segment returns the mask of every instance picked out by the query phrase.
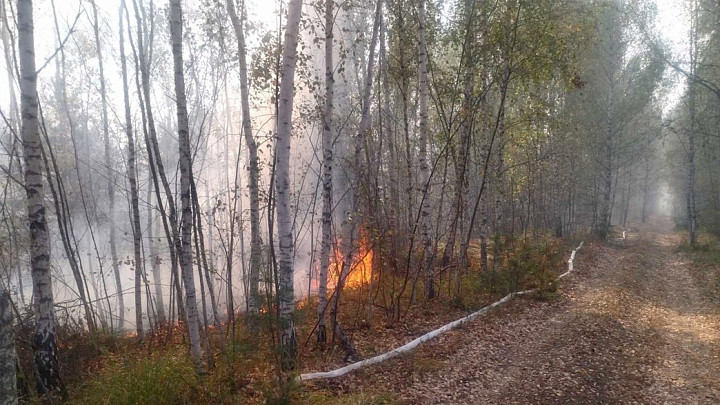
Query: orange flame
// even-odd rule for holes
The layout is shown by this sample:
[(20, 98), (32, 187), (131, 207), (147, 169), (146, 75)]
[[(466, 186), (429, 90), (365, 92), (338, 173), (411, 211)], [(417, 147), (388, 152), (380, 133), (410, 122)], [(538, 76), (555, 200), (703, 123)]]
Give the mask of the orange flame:
[[(350, 269), (345, 281), (345, 287), (352, 288), (358, 288), (368, 284), (372, 281), (372, 269), (373, 251), (368, 245), (367, 240), (363, 237), (359, 246), (354, 253)], [(328, 272), (328, 289), (334, 289), (340, 277), (344, 258), (338, 246), (335, 246), (331, 254)]]

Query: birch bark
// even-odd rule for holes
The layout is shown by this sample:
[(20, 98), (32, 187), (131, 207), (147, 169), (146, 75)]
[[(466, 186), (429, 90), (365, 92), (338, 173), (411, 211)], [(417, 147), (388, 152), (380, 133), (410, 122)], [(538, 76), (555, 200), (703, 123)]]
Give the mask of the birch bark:
[(297, 345), (297, 336), (294, 321), (294, 280), (292, 215), (290, 211), (290, 175), (289, 171), (290, 155), (295, 72), (299, 31), (302, 8), (302, 0), (290, 0), (288, 6), (287, 22), (284, 38), (281, 67), (281, 78), (278, 101), (275, 168), (276, 182), (276, 201), (278, 233), (279, 237), (278, 278), (279, 326), (281, 357), (281, 365), (283, 370), (292, 370), (296, 368)]
[(234, 0), (227, 0), (226, 4), (238, 43), (238, 50), (243, 133), (248, 150), (248, 183), (250, 202), (251, 241), (248, 311), (250, 315), (257, 316), (261, 303), (259, 292), (259, 276), (262, 265), (262, 245), (260, 221), (259, 174), (260, 176), (258, 149), (252, 129), (249, 101), (249, 89), (247, 69), (245, 36), (243, 22), (246, 12), (243, 5), (242, 14), (243, 19), (239, 18), (235, 10)]
[[(171, 258), (172, 283), (177, 296), (178, 314), (180, 318), (185, 318), (185, 309), (183, 305), (182, 292), (179, 279), (178, 264), (178, 258), (181, 248), (181, 242), (179, 233), (175, 200), (166, 175), (158, 141), (151, 99), (150, 67), (152, 60), (152, 46), (154, 35), (154, 22), (151, 14), (149, 31), (146, 23), (148, 19), (143, 5), (133, 0), (133, 5), (137, 23), (137, 35), (136, 64), (140, 71), (136, 78), (138, 85), (138, 97), (140, 102), (145, 133), (145, 141), (151, 174), (152, 174), (156, 197), (163, 222)], [(162, 186), (167, 200), (167, 214), (162, 201), (160, 187)], [(130, 18), (126, 9), (126, 18)]]
[[(119, 29), (121, 66), (123, 82), (125, 118), (125, 130), (128, 141), (127, 145), (128, 155), (127, 173), (131, 196), (132, 226), (133, 237), (135, 274), (134, 287), (136, 326), (137, 338), (142, 341), (143, 335), (142, 308), (142, 293), (141, 284), (143, 272), (143, 263), (141, 255), (141, 233), (138, 190), (136, 174), (136, 158), (134, 138), (132, 130), (132, 121), (127, 84), (127, 71), (124, 48), (122, 7), (119, 12)], [(110, 151), (105, 83), (96, 4), (92, 1), (96, 45), (98, 54), (101, 85), (100, 87), (103, 106), (103, 124), (106, 167), (106, 173), (108, 180), (108, 195), (110, 203), (110, 240), (114, 266), (116, 266), (115, 230), (114, 213), (114, 186), (112, 180), (114, 178), (110, 165), (111, 158)]]
[(182, 44), (182, 9), (180, 0), (170, 0), (170, 25), (174, 72), (174, 80), (176, 100), (178, 126), (179, 148), (181, 216), (181, 235), (180, 264), (185, 290), (185, 305), (187, 317), (187, 324), (191, 355), (196, 372), (201, 375), (204, 371), (196, 295), (192, 264), (192, 213), (190, 183), (190, 178), (192, 174), (192, 161), (186, 100)]
[(429, 140), (428, 127), (428, 100), (427, 65), (428, 61), (426, 35), (425, 8), (425, 0), (420, 0), (418, 9), (419, 31), (419, 41), (420, 45), (419, 54), (420, 69), (419, 80), (420, 91), (419, 104), (419, 128), (420, 132), (419, 153), (419, 162), (422, 188), (421, 201), (421, 234), (424, 252), (424, 261), (423, 266), (425, 273), (425, 294), (428, 299), (434, 298), (435, 294), (434, 287), (434, 274), (430, 214), (430, 166), (428, 160), (428, 144)]
[(49, 264), (50, 260), (50, 252), (47, 223), (44, 202), (44, 191), (42, 169), (41, 141), (38, 122), (38, 112), (37, 77), (35, 61), (33, 6), (32, 0), (18, 0), (17, 5), (18, 31), (18, 42), (20, 73), (22, 136), (25, 165), (25, 183), (27, 202), (28, 222), (30, 233), (30, 246), (31, 272), (33, 283), (34, 310), (36, 317), (35, 329), (32, 338), (33, 360), (37, 382), (38, 393), (64, 392), (64, 387), (60, 378), (56, 351), (55, 328), (52, 283)]

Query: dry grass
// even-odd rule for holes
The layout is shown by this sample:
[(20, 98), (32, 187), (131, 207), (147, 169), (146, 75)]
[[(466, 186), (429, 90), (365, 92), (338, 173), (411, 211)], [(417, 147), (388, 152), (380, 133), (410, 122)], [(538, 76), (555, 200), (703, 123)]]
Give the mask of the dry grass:
[[(328, 381), (299, 387), (278, 378), (270, 319), (265, 317), (263, 334), (250, 337), (242, 323), (236, 326), (236, 340), (221, 339), (216, 330), (212, 333), (214, 368), (207, 376), (196, 376), (189, 361), (186, 336), (181, 326), (152, 336), (138, 344), (132, 337), (90, 336), (74, 333), (60, 334), (61, 361), (71, 403), (88, 404), (180, 404), (184, 403), (201, 404), (303, 403), (312, 404), (394, 404), (403, 402), (397, 396), (372, 386), (349, 388)], [(344, 290), (339, 321), (362, 359), (389, 350), (462, 316), (496, 299), (510, 289), (534, 287), (563, 269), (566, 246), (548, 237), (530, 243), (507, 243), (499, 271), (492, 280), (474, 268), (462, 274), (460, 285), (465, 299), (459, 304), (453, 296), (456, 286), (454, 272), (437, 273), (439, 296), (430, 302), (423, 299), (422, 278), (416, 283), (410, 278), (404, 294), (400, 298), (401, 320), (393, 320), (388, 311), (390, 297), (398, 292), (405, 279), (402, 274), (376, 279), (372, 286), (366, 285)], [(324, 370), (341, 366), (344, 355), (339, 349), (316, 344), (312, 331), (315, 327), (317, 304), (315, 298), (299, 303), (296, 315), (300, 349), (299, 365), (302, 372)], [(452, 360), (409, 356), (410, 374), (420, 377), (433, 374), (447, 367)], [(219, 348), (222, 340), (228, 341), (224, 349)], [(478, 258), (471, 256), (471, 263), (479, 263)], [(362, 371), (356, 375), (373, 378)]]
[[(539, 403), (547, 404), (674, 403), (714, 404), (720, 402), (720, 363), (717, 346), (720, 341), (720, 315), (717, 304), (706, 296), (707, 286), (693, 277), (693, 265), (686, 254), (675, 251), (682, 238), (660, 219), (655, 224), (631, 233), (627, 240), (590, 244), (581, 254), (576, 264), (578, 272), (562, 284), (561, 299), (549, 303), (524, 299), (515, 301), (466, 327), (463, 331), (452, 332), (422, 346), (412, 354), (332, 383), (335, 391), (352, 393), (372, 387), (377, 392), (391, 392), (407, 404), (516, 404)], [(417, 373), (415, 364), (429, 362), (440, 367)]]

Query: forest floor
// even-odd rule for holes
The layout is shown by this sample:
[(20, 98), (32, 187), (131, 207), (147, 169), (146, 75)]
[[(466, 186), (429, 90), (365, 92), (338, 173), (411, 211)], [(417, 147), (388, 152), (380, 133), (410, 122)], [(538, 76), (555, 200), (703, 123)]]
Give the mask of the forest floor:
[(530, 297), (516, 299), (485, 317), (422, 345), (412, 353), (334, 380), (311, 382), (307, 388), (333, 394), (338, 403), (464, 404), (612, 404), (627, 403), (650, 404), (718, 404), (720, 399), (720, 306), (717, 302), (717, 265), (702, 267), (689, 253), (679, 250), (683, 237), (674, 231), (669, 219), (653, 218), (652, 225), (634, 227), (626, 240), (590, 244), (579, 253), (575, 272), (563, 281), (557, 298), (547, 303)]

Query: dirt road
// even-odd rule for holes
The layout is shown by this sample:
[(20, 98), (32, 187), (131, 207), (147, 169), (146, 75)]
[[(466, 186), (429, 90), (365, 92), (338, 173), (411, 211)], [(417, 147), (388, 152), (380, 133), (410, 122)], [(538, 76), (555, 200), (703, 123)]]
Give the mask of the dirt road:
[(562, 284), (560, 299), (547, 304), (530, 298), (519, 299), (464, 328), (441, 337), (407, 356), (347, 377), (340, 383), (349, 391), (388, 392), (404, 404), (720, 404), (720, 307), (708, 292), (710, 287), (692, 277), (689, 264), (683, 254), (675, 252), (679, 241), (667, 221), (657, 220), (655, 225), (630, 233), (627, 240), (604, 245), (592, 244), (579, 255), (575, 273)]

